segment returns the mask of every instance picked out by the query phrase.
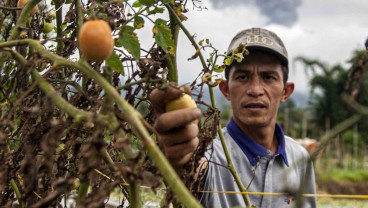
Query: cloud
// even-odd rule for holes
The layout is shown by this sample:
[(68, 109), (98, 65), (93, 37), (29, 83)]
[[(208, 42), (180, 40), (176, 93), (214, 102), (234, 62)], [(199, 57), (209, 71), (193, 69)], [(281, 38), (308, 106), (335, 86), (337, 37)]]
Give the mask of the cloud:
[(268, 24), (277, 24), (290, 27), (294, 25), (298, 20), (298, 13), (297, 8), (302, 4), (302, 0), (234, 0), (230, 1), (218, 0), (211, 0), (213, 4), (215, 9), (222, 9), (228, 7), (232, 7), (240, 5), (255, 5), (259, 9), (260, 13), (268, 18)]

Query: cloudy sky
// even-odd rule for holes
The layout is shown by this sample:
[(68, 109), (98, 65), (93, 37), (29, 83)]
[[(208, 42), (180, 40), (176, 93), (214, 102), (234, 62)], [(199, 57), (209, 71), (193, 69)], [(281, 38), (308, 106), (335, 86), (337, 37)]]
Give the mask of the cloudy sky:
[[(246, 28), (255, 27), (263, 27), (277, 33), (283, 40), (288, 50), (290, 60), (297, 56), (302, 55), (306, 57), (313, 58), (323, 61), (331, 65), (339, 63), (346, 65), (346, 61), (350, 58), (353, 51), (357, 49), (363, 49), (365, 40), (368, 36), (368, 1), (364, 0), (351, 0), (349, 1), (337, 0), (244, 0), (204, 0), (199, 4), (208, 9), (200, 11), (189, 7), (190, 11), (186, 13), (188, 20), (184, 22), (185, 26), (189, 29), (192, 34), (196, 34), (197, 40), (209, 38), (212, 44), (222, 52), (226, 51), (228, 45), (233, 36), (239, 31)], [(187, 61), (187, 58), (191, 57), (194, 51), (186, 37), (181, 32), (178, 53), (179, 61), (180, 79), (181, 84), (193, 80), (201, 69), (198, 59), (191, 61)], [(291, 67), (290, 80), (296, 83), (296, 91), (308, 93), (308, 80), (305, 75), (303, 67), (299, 65)]]

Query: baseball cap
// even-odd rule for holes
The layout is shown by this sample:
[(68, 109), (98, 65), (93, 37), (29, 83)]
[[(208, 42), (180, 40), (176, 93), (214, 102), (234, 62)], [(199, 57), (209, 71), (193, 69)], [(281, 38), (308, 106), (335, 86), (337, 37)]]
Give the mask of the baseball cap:
[(250, 29), (246, 29), (239, 32), (232, 40), (229, 46), (227, 51), (227, 55), (231, 55), (234, 50), (239, 47), (240, 44), (245, 44), (246, 49), (250, 51), (255, 50), (261, 50), (269, 52), (275, 55), (280, 59), (282, 63), (288, 66), (288, 54), (283, 42), (276, 34), (271, 31), (261, 28), (252, 28)]

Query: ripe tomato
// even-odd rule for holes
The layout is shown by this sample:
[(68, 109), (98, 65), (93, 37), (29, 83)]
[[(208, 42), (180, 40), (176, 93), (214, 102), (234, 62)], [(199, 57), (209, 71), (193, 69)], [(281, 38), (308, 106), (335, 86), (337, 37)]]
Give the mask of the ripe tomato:
[[(21, 7), (26, 6), (24, 5), (30, 1), (28, 0), (19, 0), (17, 3), (17, 7)], [(32, 8), (30, 16), (33, 16), (38, 10), (38, 9), (36, 6)], [(17, 11), (18, 14), (20, 14), (20, 11)]]
[(112, 31), (108, 23), (102, 20), (90, 20), (85, 22), (80, 29), (78, 36), (79, 40), (79, 47), (82, 52), (87, 59), (91, 61), (102, 61), (108, 58), (111, 54), (113, 50), (114, 44), (114, 40), (112, 36)]

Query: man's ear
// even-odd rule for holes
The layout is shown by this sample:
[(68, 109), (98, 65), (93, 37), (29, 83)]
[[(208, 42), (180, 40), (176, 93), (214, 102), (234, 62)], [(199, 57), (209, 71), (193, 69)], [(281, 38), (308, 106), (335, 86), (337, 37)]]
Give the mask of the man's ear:
[(226, 80), (222, 80), (219, 84), (219, 86), (220, 90), (227, 100), (230, 100), (230, 97), (228, 85), (228, 81)]
[(285, 102), (288, 98), (293, 93), (295, 85), (293, 84), (295, 83), (288, 82), (290, 83), (286, 83), (285, 86), (284, 91), (283, 89), (283, 94), (281, 99), (281, 103)]

